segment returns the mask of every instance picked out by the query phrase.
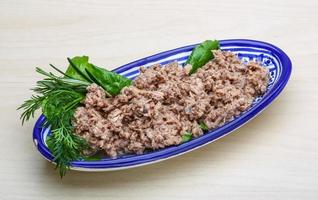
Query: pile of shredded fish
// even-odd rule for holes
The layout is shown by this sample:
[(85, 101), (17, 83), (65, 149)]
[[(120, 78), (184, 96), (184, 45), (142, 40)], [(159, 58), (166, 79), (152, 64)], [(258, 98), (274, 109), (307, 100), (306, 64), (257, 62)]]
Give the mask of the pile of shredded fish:
[(121, 93), (114, 97), (107, 97), (105, 91), (94, 83), (88, 87), (84, 105), (76, 110), (73, 122), (76, 134), (87, 140), (91, 147), (97, 151), (104, 151), (106, 155), (115, 158), (120, 155), (133, 153), (141, 154), (146, 150), (154, 150), (182, 143), (182, 135), (188, 132), (194, 137), (198, 137), (204, 133), (199, 124), (204, 123), (210, 130), (220, 126), (236, 117), (251, 106), (254, 98), (263, 95), (266, 91), (269, 80), (268, 69), (255, 62), (242, 63), (233, 53), (219, 50), (213, 52), (214, 58), (192, 75), (188, 75), (190, 66), (182, 67), (176, 61), (164, 66), (157, 64), (147, 68), (140, 68), (140, 75), (134, 80), (133, 85), (122, 89)]

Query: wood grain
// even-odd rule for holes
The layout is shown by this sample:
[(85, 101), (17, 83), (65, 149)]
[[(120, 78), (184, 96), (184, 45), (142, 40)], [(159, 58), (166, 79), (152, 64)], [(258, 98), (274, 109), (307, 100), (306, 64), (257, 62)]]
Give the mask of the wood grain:
[[(0, 109), (1, 145), (0, 158), (0, 199), (10, 200), (21, 199), (78, 199), (130, 199), (306, 199), (318, 199), (318, 69), (316, 60), (318, 55), (318, 0), (290, 1), (255, 1), (251, 0), (233, 1), (226, 0), (218, 1), (199, 0), (167, 1), (148, 1), (144, 0), (118, 1), (87, 0), (65, 1), (32, 0), (26, 1), (0, 0)], [(281, 47), (291, 57), (293, 64), (293, 72), (290, 82), (279, 98), (264, 112), (249, 123), (232, 134), (205, 147), (180, 157), (149, 166), (129, 170), (103, 173), (86, 173), (72, 171), (61, 181), (53, 166), (43, 159), (33, 146), (31, 138), (31, 133), (34, 120), (22, 127), (19, 118), (20, 113), (14, 109), (32, 94), (29, 90), (40, 77), (33, 72), (36, 65), (48, 69), (48, 64), (52, 63), (64, 69), (66, 65), (66, 56), (87, 54), (93, 62), (111, 69), (133, 60), (165, 50), (202, 41), (208, 38), (246, 38), (267, 41)]]

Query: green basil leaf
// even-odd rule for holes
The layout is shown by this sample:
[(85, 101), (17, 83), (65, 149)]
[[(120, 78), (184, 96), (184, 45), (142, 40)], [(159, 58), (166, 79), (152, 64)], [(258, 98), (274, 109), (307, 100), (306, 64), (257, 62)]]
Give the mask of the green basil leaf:
[(96, 66), (88, 62), (89, 61), (89, 57), (85, 56), (78, 56), (71, 59), (69, 59), (70, 64), (65, 74), (70, 77), (76, 79), (88, 82), (94, 82), (100, 86), (104, 88), (104, 89), (108, 94), (113, 96), (119, 94), (122, 88), (131, 85), (132, 81), (131, 80), (120, 75), (102, 68)]
[[(89, 58), (88, 56), (77, 56), (70, 59), (70, 64), (67, 69), (65, 73), (68, 76), (75, 79), (79, 80), (92, 82), (88, 77), (88, 76), (85, 69), (88, 69), (93, 68), (92, 64), (91, 64), (88, 62)], [(73, 67), (72, 65), (73, 63)]]
[(108, 93), (113, 96), (119, 94), (122, 88), (123, 88), (132, 84), (131, 80), (123, 76), (118, 74), (96, 66), (91, 67), (93, 68), (86, 68), (86, 71), (89, 76), (92, 80), (103, 88)]
[(190, 141), (192, 138), (192, 134), (188, 132), (185, 132), (182, 136), (182, 141), (183, 143), (186, 142)]
[(207, 40), (202, 43), (196, 46), (189, 57), (185, 64), (191, 64), (192, 66), (190, 73), (191, 74), (195, 73), (198, 69), (204, 65), (210, 60), (214, 58), (212, 51), (212, 50), (216, 50), (219, 49), (219, 42), (216, 40)]

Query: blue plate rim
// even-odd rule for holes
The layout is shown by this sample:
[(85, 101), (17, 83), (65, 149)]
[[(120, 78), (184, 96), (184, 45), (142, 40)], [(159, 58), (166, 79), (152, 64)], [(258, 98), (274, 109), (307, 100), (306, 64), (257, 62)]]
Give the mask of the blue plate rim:
[[(126, 158), (113, 159), (96, 161), (75, 161), (71, 163), (71, 168), (78, 169), (108, 169), (125, 168), (148, 164), (169, 158), (174, 157), (195, 149), (212, 142), (230, 133), (244, 124), (261, 112), (265, 108), (279, 95), (286, 85), (290, 77), (292, 69), (292, 64), (290, 59), (284, 51), (277, 47), (269, 43), (255, 40), (245, 39), (229, 39), (225, 40), (220, 40), (220, 47), (233, 46), (251, 46), (254, 48), (260, 48), (269, 50), (273, 55), (277, 56), (282, 66), (282, 74), (267, 94), (254, 106), (236, 119), (227, 123), (219, 128), (209, 131), (202, 136), (181, 145), (170, 147), (147, 154), (133, 156)], [(162, 52), (134, 61), (117, 68), (113, 71), (120, 73), (137, 66), (140, 66), (144, 64), (179, 53), (191, 50), (192, 48), (198, 44), (193, 44)], [(36, 122), (33, 131), (33, 138), (38, 150), (47, 160), (52, 161), (54, 158), (43, 141), (43, 134), (42, 125), (45, 120), (45, 116), (41, 115)]]

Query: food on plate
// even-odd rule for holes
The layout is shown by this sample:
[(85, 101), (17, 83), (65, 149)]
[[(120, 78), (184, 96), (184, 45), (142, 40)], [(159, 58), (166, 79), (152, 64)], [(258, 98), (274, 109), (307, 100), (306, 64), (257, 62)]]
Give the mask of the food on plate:
[(102, 152), (107, 156), (114, 158), (124, 154), (141, 154), (149, 150), (154, 150), (180, 144), (202, 135), (207, 131), (216, 128), (231, 120), (249, 108), (255, 98), (265, 93), (269, 80), (268, 69), (253, 61), (244, 64), (234, 53), (220, 50), (218, 41), (207, 40), (195, 47), (184, 66), (180, 66), (177, 62), (172, 62), (163, 66), (156, 64), (147, 68), (141, 67), (139, 76), (133, 81), (120, 75), (89, 63), (87, 56), (77, 57), (68, 60), (70, 64), (65, 73), (53, 66), (63, 76), (57, 76), (52, 73), (48, 73), (38, 67), (36, 71), (47, 77), (37, 83), (37, 87), (33, 89), (37, 94), (20, 106), (24, 111), (21, 116), (23, 122), (34, 116), (34, 111), (41, 108), (46, 120), (45, 126), (51, 126), (52, 133), (47, 140), (48, 147), (53, 155), (62, 177), (72, 161), (86, 158), (98, 152)]
[(87, 88), (87, 93), (83, 105), (76, 109), (73, 123), (76, 134), (88, 141), (91, 147), (96, 150), (102, 150), (109, 156), (115, 158), (121, 154), (133, 153), (141, 154), (146, 150), (155, 150), (184, 142), (184, 134), (189, 134), (193, 137), (197, 137), (203, 134), (205, 130), (213, 129), (232, 119), (248, 108), (255, 97), (263, 94), (266, 90), (268, 82), (268, 76), (267, 69), (254, 62), (244, 64), (231, 52), (216, 50), (214, 54), (214, 58), (193, 74), (189, 75), (187, 69), (180, 66), (175, 61), (164, 66), (157, 64), (147, 68), (140, 68), (141, 73), (134, 81), (132, 85), (122, 89), (121, 93), (113, 97), (108, 97), (102, 87), (94, 83)]

